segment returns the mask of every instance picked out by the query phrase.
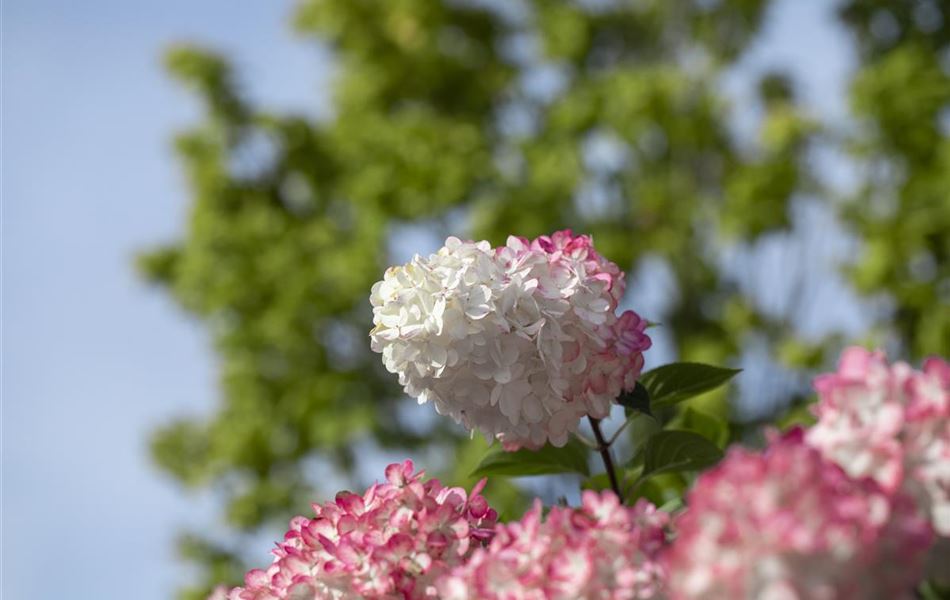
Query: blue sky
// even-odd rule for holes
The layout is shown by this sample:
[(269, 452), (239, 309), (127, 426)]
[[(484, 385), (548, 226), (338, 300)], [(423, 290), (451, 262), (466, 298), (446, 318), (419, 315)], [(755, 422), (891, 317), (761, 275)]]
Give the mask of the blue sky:
[[(175, 40), (199, 40), (233, 56), (250, 95), (270, 105), (314, 113), (325, 110), (328, 62), (313, 44), (295, 39), (286, 26), (291, 1), (167, 0), (161, 2), (37, 0), (7, 0), (3, 3), (2, 158), (3, 243), (2, 518), (2, 595), (5, 600), (167, 598), (185, 573), (174, 559), (171, 541), (179, 525), (212, 522), (214, 501), (205, 495), (186, 494), (148, 463), (146, 433), (176, 414), (211, 411), (216, 399), (214, 361), (206, 335), (161, 293), (144, 285), (133, 272), (133, 252), (181, 234), (188, 198), (169, 147), (172, 133), (198, 117), (196, 104), (162, 75), (160, 51)], [(749, 74), (771, 64), (789, 64), (800, 78), (807, 101), (822, 114), (841, 115), (843, 80), (850, 61), (844, 40), (828, 18), (830, 2), (783, 0), (755, 50), (728, 85), (740, 98)]]
[(3, 2), (3, 567), (2, 596), (11, 600), (61, 598), (67, 594), (76, 598), (168, 598), (181, 572), (172, 555), (172, 537), (180, 524), (210, 522), (212, 503), (208, 497), (186, 495), (149, 465), (146, 448), (146, 432), (174, 414), (209, 410), (215, 399), (213, 359), (206, 334), (157, 291), (141, 283), (131, 267), (134, 251), (180, 234), (188, 200), (170, 149), (172, 132), (197, 118), (197, 105), (163, 76), (160, 51), (175, 39), (201, 39), (234, 55), (252, 95), (271, 104), (318, 111), (320, 76), (327, 69), (311, 46), (294, 39), (285, 26), (290, 2), (191, 1), (129, 2), (124, 0), (88, 2), (32, 0)]

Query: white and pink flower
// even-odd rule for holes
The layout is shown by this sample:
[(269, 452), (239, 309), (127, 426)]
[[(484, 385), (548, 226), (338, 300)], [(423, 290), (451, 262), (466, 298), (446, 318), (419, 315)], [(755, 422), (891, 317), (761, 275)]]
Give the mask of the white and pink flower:
[(617, 316), (616, 309), (625, 287), (623, 271), (595, 251), (589, 237), (564, 231), (532, 240), (511, 236), (505, 246), (493, 249), (488, 242), (464, 242), (450, 236), (442, 249), (426, 258), (417, 255), (408, 264), (388, 269), (383, 280), (374, 285), (371, 296), (375, 326), (371, 333), (372, 349), (381, 353), (387, 370), (397, 374), (406, 393), (469, 428), (505, 442), (507, 446), (564, 445), (583, 416), (606, 417), (615, 398), (623, 391), (632, 389), (643, 365), (642, 352), (650, 346), (644, 323), (632, 310)]
[(929, 522), (921, 517), (909, 495), (888, 492), (870, 479), (852, 479), (837, 465), (824, 459), (818, 451), (804, 443), (802, 430), (795, 430), (773, 442), (762, 454), (734, 447), (720, 465), (701, 475), (687, 497), (688, 508), (675, 522), (676, 538), (665, 557), (671, 593), (673, 599), (843, 600), (894, 599), (910, 597), (922, 573), (925, 554), (933, 538)]
[(815, 384), (819, 397), (816, 413), (818, 421), (807, 433), (807, 441), (854, 478), (871, 477), (887, 491), (903, 490), (915, 498), (940, 535), (950, 537), (950, 365), (938, 358), (927, 360), (922, 371), (915, 370), (905, 363), (899, 362), (889, 365), (882, 353), (854, 347), (843, 352), (837, 372), (817, 377)]
[(313, 506), (316, 517), (294, 517), (284, 538), (273, 551), (275, 559), (270, 568), (251, 570), (246, 576), (244, 586), (228, 591), (219, 588), (212, 597), (224, 600), (308, 600), (367, 598), (421, 599), (435, 597), (435, 580), (462, 562), (491, 538), (497, 514), (479, 493), (486, 481), (479, 482), (469, 495), (463, 488), (445, 488), (435, 479), (422, 481), (423, 472), (414, 472), (412, 461), (387, 466), (385, 483), (373, 485), (361, 495), (341, 491), (333, 502)]
[(448, 600), (521, 600), (630, 599), (662, 598), (665, 574), (658, 558), (666, 543), (666, 526), (670, 517), (643, 500), (632, 507), (622, 506), (613, 493), (585, 491), (580, 508), (553, 507), (544, 519), (540, 500), (518, 521), (498, 526), (494, 538), (487, 548), (477, 550), (466, 564), (457, 567), (437, 583), (441, 598)]

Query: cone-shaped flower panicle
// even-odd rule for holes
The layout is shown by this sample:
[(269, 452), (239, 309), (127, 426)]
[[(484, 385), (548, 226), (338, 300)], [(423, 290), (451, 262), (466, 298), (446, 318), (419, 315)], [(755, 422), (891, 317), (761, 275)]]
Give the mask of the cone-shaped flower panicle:
[(490, 539), (497, 515), (480, 494), (484, 479), (468, 494), (464, 489), (443, 487), (437, 479), (422, 480), (423, 472), (414, 472), (412, 461), (389, 465), (386, 470), (387, 482), (371, 486), (363, 495), (341, 491), (334, 501), (314, 506), (315, 518), (295, 517), (283, 541), (272, 551), (276, 559), (268, 569), (254, 569), (246, 575), (244, 586), (228, 591), (219, 588), (212, 597), (216, 600), (308, 600), (365, 598), (410, 599), (435, 597), (435, 578), (459, 564)]
[(665, 576), (658, 557), (665, 545), (668, 516), (642, 499), (635, 507), (622, 506), (612, 492), (597, 493), (585, 491), (581, 508), (553, 507), (544, 519), (540, 500), (518, 521), (498, 526), (495, 537), (487, 548), (477, 550), (468, 562), (441, 579), (438, 584), (439, 597), (445, 600), (531, 600), (622, 599), (662, 598)]
[(672, 599), (853, 600), (890, 600), (908, 597), (921, 577), (925, 554), (933, 538), (929, 522), (919, 514), (912, 499), (903, 493), (888, 493), (870, 478), (852, 479), (837, 465), (824, 459), (817, 450), (804, 443), (802, 430), (798, 429), (773, 442), (763, 454), (735, 447), (719, 465), (701, 475), (687, 497), (688, 508), (675, 522), (676, 538), (665, 557)]
[(450, 237), (439, 251), (426, 258), (417, 255), (406, 265), (390, 268), (371, 291), (375, 327), (371, 333), (372, 349), (381, 353), (386, 368), (397, 375), (406, 393), (467, 427), (515, 446), (563, 445), (584, 415), (606, 418), (613, 400), (624, 390), (632, 389), (643, 363), (642, 352), (650, 346), (644, 323), (633, 311), (615, 314), (625, 287), (623, 271), (595, 251), (589, 237), (564, 231), (532, 240), (510, 236), (506, 246), (493, 249), (488, 242), (465, 242)]
[(882, 353), (855, 347), (844, 351), (837, 372), (817, 377), (815, 384), (819, 397), (816, 413), (818, 421), (808, 432), (806, 441), (820, 450), (825, 457), (837, 463), (852, 477), (871, 477), (887, 491), (901, 489), (913, 496), (941, 536), (950, 536), (950, 364), (935, 357), (927, 360), (921, 372), (900, 361), (890, 366)]

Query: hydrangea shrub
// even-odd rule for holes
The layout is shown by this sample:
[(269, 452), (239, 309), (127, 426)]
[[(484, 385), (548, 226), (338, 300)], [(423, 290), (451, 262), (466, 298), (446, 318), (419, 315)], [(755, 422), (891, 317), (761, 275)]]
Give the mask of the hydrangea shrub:
[(361, 495), (348, 492), (340, 492), (334, 501), (313, 505), (315, 518), (295, 517), (283, 539), (273, 551), (275, 561), (266, 569), (254, 569), (247, 574), (244, 587), (217, 591), (218, 598), (233, 600), (392, 598), (420, 599), (434, 597), (436, 579), (451, 568), (462, 563), (479, 547), (491, 538), (497, 514), (480, 494), (484, 479), (469, 494), (462, 488), (442, 486), (438, 479), (423, 480), (423, 471), (414, 471), (413, 462), (407, 461), (386, 467), (386, 481), (371, 486)]
[[(725, 383), (738, 371), (688, 363), (669, 364), (641, 375), (643, 353), (650, 345), (645, 322), (634, 311), (617, 312), (625, 287), (622, 270), (596, 252), (589, 237), (564, 231), (530, 240), (511, 236), (503, 247), (449, 238), (439, 252), (390, 269), (371, 291), (374, 319), (371, 344), (410, 396), (517, 454), (489, 454), (476, 471), (498, 476), (588, 472), (583, 443), (602, 459), (605, 471), (586, 478), (580, 506), (544, 507), (539, 499), (523, 517), (502, 524), (482, 494), (484, 479), (469, 492), (428, 479), (408, 461), (387, 466), (386, 479), (360, 494), (341, 492), (334, 501), (314, 505), (314, 518), (294, 518), (269, 567), (248, 572), (243, 587), (217, 589), (211, 600), (423, 599), (470, 600), (666, 599), (849, 600), (941, 597), (950, 540), (950, 364), (930, 358), (920, 370), (859, 347), (845, 350), (837, 372), (816, 378), (815, 424), (807, 430), (770, 431), (765, 449), (730, 448), (724, 457), (720, 447), (730, 436), (726, 424), (691, 407), (676, 418), (680, 403)], [(687, 482), (697, 475), (686, 491), (659, 508), (644, 498), (655, 477), (675, 475)], [(653, 426), (636, 428), (635, 454), (615, 462), (613, 445), (626, 426), (642, 418)], [(603, 434), (600, 422), (617, 402), (625, 407), (627, 421), (610, 436)], [(581, 419), (588, 418), (594, 440), (581, 431)]]
[(818, 451), (805, 444), (802, 431), (796, 430), (774, 442), (761, 454), (735, 447), (719, 465), (701, 475), (685, 500), (688, 507), (675, 521), (676, 540), (665, 557), (670, 571), (669, 583), (671, 598), (726, 600), (737, 598), (841, 600), (890, 599), (908, 597), (922, 573), (925, 554), (932, 541), (932, 531), (910, 497), (900, 493), (892, 494), (868, 478), (852, 479), (837, 465), (825, 460)]
[(837, 372), (819, 377), (814, 383), (820, 399), (816, 411), (818, 421), (808, 434), (808, 441), (854, 477), (870, 477), (889, 491), (901, 489), (914, 496), (929, 516), (935, 529), (943, 536), (950, 536), (950, 365), (940, 359), (930, 358), (919, 372), (901, 361), (889, 366), (882, 353), (855, 347), (844, 351)]
[(477, 600), (599, 598), (649, 599), (662, 597), (667, 578), (659, 558), (667, 543), (668, 515), (641, 498), (633, 507), (623, 506), (612, 492), (585, 491), (579, 508), (554, 506), (545, 518), (539, 499), (520, 521), (499, 525), (489, 546), (476, 551), (469, 561), (457, 567), (439, 582), (440, 597), (449, 600)]

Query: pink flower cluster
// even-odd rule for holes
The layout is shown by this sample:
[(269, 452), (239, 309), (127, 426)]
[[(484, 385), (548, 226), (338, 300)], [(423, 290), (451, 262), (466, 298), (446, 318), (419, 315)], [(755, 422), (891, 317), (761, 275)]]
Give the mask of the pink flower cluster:
[(267, 570), (254, 569), (246, 575), (245, 585), (225, 593), (219, 590), (219, 598), (242, 600), (386, 598), (412, 599), (434, 597), (436, 578), (462, 562), (477, 548), (490, 539), (497, 515), (479, 493), (485, 482), (480, 482), (468, 495), (464, 489), (442, 487), (437, 479), (422, 481), (423, 472), (414, 473), (412, 461), (389, 465), (386, 470), (387, 482), (371, 486), (363, 495), (341, 492), (334, 502), (313, 506), (316, 518), (295, 517), (290, 524), (290, 529), (274, 551), (275, 561)]
[[(211, 600), (423, 599), (468, 600), (635, 599), (890, 600), (910, 597), (929, 561), (930, 577), (944, 575), (950, 543), (950, 364), (931, 358), (920, 372), (903, 363), (888, 364), (882, 354), (852, 347), (843, 354), (838, 371), (816, 379), (818, 423), (809, 430), (795, 429), (782, 436), (773, 433), (764, 452), (733, 447), (719, 465), (700, 475), (686, 498), (687, 509), (672, 518), (644, 500), (628, 508), (611, 492), (583, 492), (581, 508), (553, 507), (545, 517), (540, 500), (519, 521), (496, 525), (497, 515), (480, 494), (484, 480), (470, 492), (421, 478), (410, 461), (386, 467), (386, 482), (372, 486), (361, 496), (343, 491), (334, 502), (314, 506), (316, 518), (295, 517), (269, 568), (248, 572), (244, 587), (217, 591)], [(584, 337), (569, 320), (565, 336), (547, 340), (566, 355), (561, 365), (584, 360), (585, 370), (572, 376), (560, 403), (578, 393), (589, 411), (598, 411), (597, 396), (626, 390), (628, 369), (639, 372), (644, 335), (637, 315), (609, 319), (622, 292), (623, 274), (593, 251), (588, 238), (564, 232), (532, 241), (515, 238), (490, 254), (511, 276), (539, 278), (529, 291), (571, 289), (571, 310), (598, 333), (598, 351), (570, 349)], [(520, 313), (509, 306), (508, 287), (498, 298), (498, 310), (515, 323)], [(518, 336), (495, 341), (515, 347), (532, 361), (534, 356)], [(562, 381), (554, 368), (544, 385)], [(605, 285), (586, 299), (591, 282)], [(542, 371), (519, 375), (536, 383)], [(529, 443), (533, 435), (515, 435), (513, 440)], [(532, 423), (551, 433), (551, 422)]]
[(913, 501), (903, 494), (890, 494), (870, 479), (857, 480), (849, 477), (840, 467), (823, 459), (819, 452), (804, 443), (802, 430), (796, 430), (773, 442), (763, 454), (734, 447), (721, 464), (700, 476), (687, 498), (688, 509), (676, 521), (677, 536), (665, 558), (671, 595), (675, 599), (722, 599), (753, 598), (765, 600), (831, 600), (898, 599), (910, 593), (921, 576), (925, 552), (933, 538), (928, 522), (919, 516)]
[(571, 297), (573, 312), (595, 325), (597, 349), (589, 353), (582, 352), (585, 340), (579, 336), (565, 345), (564, 361), (577, 371), (581, 362), (584, 376), (571, 378), (569, 396), (573, 398), (587, 398), (591, 406), (590, 415), (599, 418), (606, 417), (614, 399), (624, 391), (632, 389), (644, 363), (642, 353), (651, 347), (652, 342), (645, 332), (647, 323), (631, 309), (613, 317), (626, 287), (624, 272), (614, 263), (600, 255), (594, 248), (592, 238), (587, 235), (574, 235), (571, 230), (562, 230), (548, 236), (540, 236), (532, 241), (522, 237), (510, 237), (507, 245), (495, 250), (508, 269), (516, 272), (533, 262), (533, 257), (544, 256), (550, 268), (538, 285), (544, 293), (552, 296)]
[(494, 539), (487, 548), (477, 550), (471, 559), (439, 582), (440, 597), (446, 600), (507, 600), (640, 599), (661, 597), (665, 576), (658, 557), (666, 544), (666, 527), (670, 517), (642, 499), (632, 508), (621, 505), (614, 493), (585, 491), (581, 508), (553, 507), (544, 520), (539, 500), (519, 522), (498, 525)]
[(887, 492), (903, 490), (915, 498), (939, 534), (950, 537), (950, 364), (934, 357), (926, 362), (920, 372), (901, 362), (889, 366), (883, 354), (855, 347), (843, 352), (837, 373), (820, 376), (815, 383), (819, 398), (816, 413), (819, 421), (807, 433), (807, 442), (819, 449), (826, 458), (838, 464), (852, 477), (871, 477)]

